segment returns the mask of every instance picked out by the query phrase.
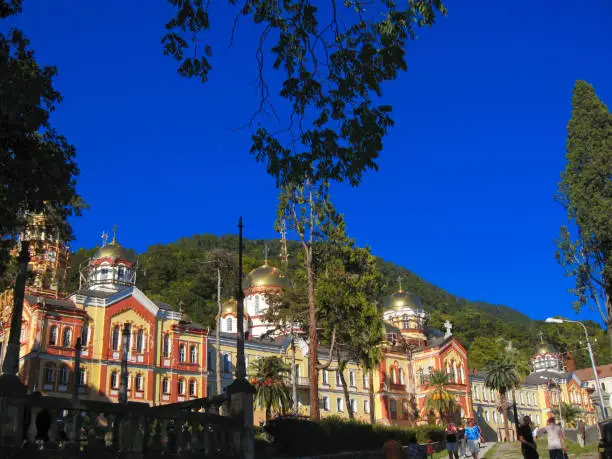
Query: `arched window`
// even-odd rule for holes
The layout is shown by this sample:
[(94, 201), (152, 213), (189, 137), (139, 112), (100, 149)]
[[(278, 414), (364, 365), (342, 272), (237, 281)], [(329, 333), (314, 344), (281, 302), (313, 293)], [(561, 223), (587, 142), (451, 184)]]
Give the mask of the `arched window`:
[(66, 327), (63, 331), (62, 346), (65, 347), (70, 347), (71, 345), (72, 334), (72, 330), (70, 327)]
[(112, 350), (114, 351), (118, 351), (119, 349), (119, 336), (120, 338), (119, 326), (114, 326), (112, 330), (112, 334), (111, 338), (112, 344)]
[(126, 270), (124, 266), (119, 266), (118, 269), (118, 280), (120, 281), (124, 281), (126, 277), (125, 274), (126, 274)]
[(49, 345), (53, 346), (57, 345), (58, 333), (58, 328), (56, 325), (52, 325), (50, 329), (49, 334)]
[(480, 398), (480, 386), (475, 386), (474, 393), (474, 398), (475, 400), (479, 400)]
[(418, 370), (419, 381), (420, 385), (424, 385), (426, 381), (425, 380), (425, 376), (424, 371), (422, 368)]
[(65, 366), (61, 366), (59, 372), (59, 384), (62, 385), (67, 385), (69, 381), (69, 371), (68, 367)]
[(82, 368), (80, 369), (79, 378), (79, 386), (83, 387), (84, 386), (85, 386), (87, 378), (87, 373), (86, 369)]
[(490, 391), (490, 397), (491, 401), (495, 401), (495, 392), (492, 388)]
[(490, 415), (489, 411), (485, 411), (485, 418), (487, 422), (490, 422)]
[(189, 381), (189, 395), (192, 396), (196, 396), (197, 394), (197, 384), (195, 380), (193, 379)]
[(525, 403), (524, 396), (524, 392), (521, 391), (520, 394), (520, 403), (523, 404)]
[(193, 346), (190, 346), (190, 363), (194, 364), (197, 363), (197, 349), (195, 345), (191, 345)]
[(465, 367), (461, 366), (459, 368), (459, 376), (460, 380), (458, 381), (462, 384), (464, 384), (466, 383), (465, 376), (464, 368)]
[(163, 378), (162, 381), (162, 392), (165, 394), (169, 394), (169, 389), (170, 387), (168, 378)]
[(232, 332), (233, 330), (233, 322), (232, 317), (228, 317), (226, 321), (226, 327), (228, 332)]
[(170, 338), (169, 334), (165, 334), (163, 337), (163, 356), (167, 358), (168, 356), (169, 358), (170, 348)]
[(254, 298), (254, 311), (255, 315), (259, 315), (260, 313), (260, 297), (259, 295), (255, 295)]
[(391, 419), (396, 419), (397, 417), (397, 404), (395, 400), (394, 399), (390, 399), (389, 403), (389, 407), (390, 415)]
[(400, 367), (398, 370), (398, 378), (400, 386), (405, 384), (404, 377), (404, 373), (402, 369)]
[(86, 346), (88, 345), (89, 335), (89, 325), (88, 323), (84, 323), (81, 330), (81, 344), (82, 346)]
[(402, 414), (404, 419), (407, 419), (409, 416), (409, 407), (408, 402), (407, 400), (403, 400), (402, 403)]
[(601, 387), (603, 392), (604, 391), (606, 390), (605, 383), (603, 382), (601, 382)]
[(114, 371), (111, 374), (110, 381), (110, 385), (112, 389), (118, 389), (119, 385), (119, 377), (118, 372)]
[(223, 357), (223, 371), (227, 373), (231, 372), (231, 360), (229, 354), (224, 354)]
[(409, 317), (406, 313), (402, 317), (402, 327), (403, 329), (407, 329), (410, 328)]
[(143, 329), (139, 329), (137, 333), (136, 340), (136, 345), (137, 351), (138, 353), (142, 353), (144, 349), (144, 331)]
[(179, 395), (185, 395), (185, 380), (183, 379), (179, 379), (178, 382), (178, 391)]
[(45, 379), (45, 383), (49, 384), (53, 384), (55, 381), (55, 365), (51, 363), (46, 363), (45, 366), (44, 371)]
[(179, 349), (179, 361), (181, 362), (185, 362), (186, 360), (186, 348), (185, 344), (180, 344)]
[(494, 422), (497, 423), (498, 423), (499, 419), (498, 421), (498, 413), (496, 410), (493, 415)]
[(136, 390), (139, 391), (143, 391), (144, 389), (144, 378), (141, 374), (137, 374), (139, 375), (136, 375)]

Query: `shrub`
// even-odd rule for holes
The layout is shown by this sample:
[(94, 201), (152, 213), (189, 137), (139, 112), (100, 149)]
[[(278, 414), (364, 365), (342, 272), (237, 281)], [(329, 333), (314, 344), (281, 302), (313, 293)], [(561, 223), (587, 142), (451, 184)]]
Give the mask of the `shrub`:
[(430, 439), (435, 442), (443, 440), (443, 429), (432, 426), (420, 426), (412, 428), (404, 428), (371, 424), (343, 419), (338, 417), (329, 417), (319, 421), (312, 421), (301, 418), (277, 418), (268, 423), (265, 427), (265, 431), (272, 437), (278, 455), (295, 456), (330, 454), (342, 452), (375, 450), (381, 448), (385, 441), (394, 439), (405, 445), (412, 438), (416, 438), (418, 442), (423, 443)]

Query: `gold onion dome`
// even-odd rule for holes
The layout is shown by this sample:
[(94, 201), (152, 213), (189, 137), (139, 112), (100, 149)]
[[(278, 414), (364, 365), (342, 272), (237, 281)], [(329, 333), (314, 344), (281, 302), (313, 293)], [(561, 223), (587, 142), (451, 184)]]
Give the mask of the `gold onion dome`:
[(237, 316), (237, 300), (233, 297), (229, 299), (222, 303), (222, 310), (221, 315), (224, 316), (228, 314), (231, 314)]
[(555, 345), (550, 343), (541, 342), (539, 343), (538, 343), (535, 349), (535, 355), (556, 354), (558, 353), (558, 350)]
[(384, 304), (384, 310), (397, 310), (409, 308), (418, 311), (422, 310), (422, 303), (420, 299), (417, 295), (410, 292), (404, 291), (400, 289), (400, 290), (387, 297)]
[(92, 258), (94, 260), (109, 258), (114, 262), (119, 259), (125, 260), (133, 264), (136, 260), (134, 256), (130, 252), (120, 245), (114, 240), (105, 246), (99, 248), (94, 254)]
[(290, 286), (288, 278), (277, 268), (264, 264), (248, 273), (243, 280), (243, 288), (246, 289), (253, 287), (273, 287), (286, 288)]

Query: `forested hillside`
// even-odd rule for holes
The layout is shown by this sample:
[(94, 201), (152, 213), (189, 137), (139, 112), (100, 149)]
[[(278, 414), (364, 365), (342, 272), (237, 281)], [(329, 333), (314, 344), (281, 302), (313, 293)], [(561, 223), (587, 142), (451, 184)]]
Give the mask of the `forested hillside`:
[[(379, 268), (385, 279), (387, 295), (398, 289), (398, 279), (401, 275), (403, 288), (420, 296), (427, 311), (431, 313), (431, 324), (439, 329), (447, 318), (453, 323), (453, 331), (469, 351), (471, 367), (479, 368), (492, 355), (506, 346), (508, 341), (528, 360), (537, 341), (539, 332), (562, 349), (572, 354), (578, 368), (587, 366), (588, 358), (581, 342), (584, 338), (579, 327), (571, 325), (550, 325), (535, 321), (510, 307), (460, 298), (424, 280), (404, 267), (379, 259)], [(216, 272), (211, 261), (216, 250), (226, 251), (231, 254), (237, 254), (237, 237), (204, 234), (180, 239), (176, 242), (166, 245), (159, 244), (150, 247), (138, 257), (137, 285), (151, 297), (167, 302), (177, 309), (182, 306), (192, 319), (213, 328), (216, 311)], [(269, 263), (279, 267), (280, 241), (276, 240), (244, 240), (244, 269), (245, 273), (263, 263), (264, 246), (269, 246)], [(588, 326), (592, 335), (598, 339), (596, 345), (598, 364), (610, 363), (610, 353), (602, 330), (597, 324), (589, 322)], [(73, 256), (69, 291), (76, 290), (78, 286), (78, 267), (95, 252), (96, 248), (78, 250)], [(289, 275), (301, 266), (299, 258), (299, 244), (295, 241), (288, 241), (289, 261)], [(222, 298), (228, 298), (233, 295), (236, 282), (233, 274), (224, 274)]]

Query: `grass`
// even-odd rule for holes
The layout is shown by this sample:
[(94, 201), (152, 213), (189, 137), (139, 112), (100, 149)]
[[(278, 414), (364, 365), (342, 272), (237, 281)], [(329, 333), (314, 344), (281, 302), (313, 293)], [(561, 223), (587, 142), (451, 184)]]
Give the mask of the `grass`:
[[(484, 457), (486, 459), (496, 458), (497, 459), (522, 459), (520, 444), (517, 441), (512, 443), (498, 443), (491, 448)], [(571, 441), (566, 441), (569, 458), (597, 458), (598, 444), (589, 445), (583, 448), (576, 443)], [(536, 441), (541, 459), (548, 457), (547, 448), (547, 440), (544, 438)]]

